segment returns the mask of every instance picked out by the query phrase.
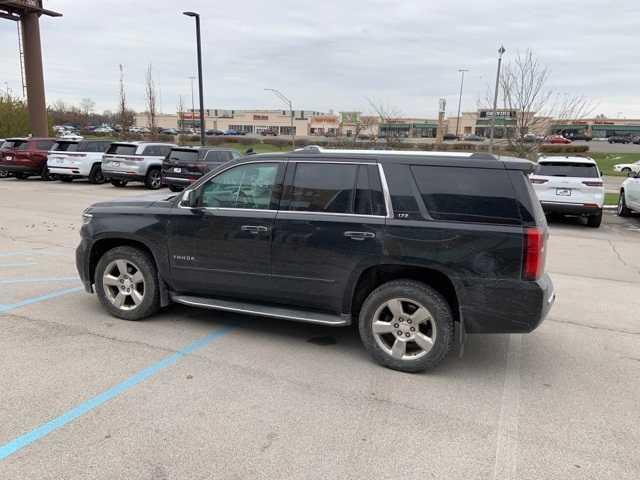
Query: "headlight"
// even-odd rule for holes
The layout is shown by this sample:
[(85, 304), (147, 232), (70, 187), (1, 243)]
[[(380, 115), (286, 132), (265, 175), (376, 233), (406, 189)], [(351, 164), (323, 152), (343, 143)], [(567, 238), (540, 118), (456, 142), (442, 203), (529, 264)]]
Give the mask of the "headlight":
[(90, 213), (84, 212), (82, 215), (82, 224), (85, 225), (89, 224), (91, 221), (93, 217), (94, 216)]

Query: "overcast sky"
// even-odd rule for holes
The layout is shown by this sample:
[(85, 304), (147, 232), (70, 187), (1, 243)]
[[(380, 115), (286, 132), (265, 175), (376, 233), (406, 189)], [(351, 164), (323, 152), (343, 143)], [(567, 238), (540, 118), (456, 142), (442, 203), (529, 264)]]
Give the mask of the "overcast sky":
[[(134, 109), (144, 109), (144, 75), (150, 62), (161, 94), (163, 112), (175, 112), (179, 94), (189, 106), (191, 99), (189, 75), (196, 75), (194, 20), (179, 14), (183, 10), (198, 10), (202, 17), (205, 108), (282, 108), (278, 100), (263, 88), (278, 88), (293, 100), (295, 109), (369, 111), (366, 97), (396, 107), (404, 116), (436, 117), (438, 97), (447, 98), (447, 115), (455, 115), (459, 85), (458, 68), (470, 68), (464, 82), (463, 111), (474, 110), (494, 79), (498, 46), (505, 44), (505, 61), (519, 50), (532, 49), (552, 72), (549, 86), (558, 92), (585, 95), (596, 104), (595, 113), (640, 119), (640, 1), (608, 2), (600, 0), (529, 1), (335, 0), (309, 1), (304, 0), (180, 1), (148, 0), (45, 0), (45, 7), (64, 13), (62, 18), (41, 18), (47, 100), (77, 103), (86, 96), (96, 101), (97, 110), (116, 109), (118, 93), (118, 63), (124, 64), (128, 99)], [(0, 20), (0, 88), (21, 89), (15, 23)]]

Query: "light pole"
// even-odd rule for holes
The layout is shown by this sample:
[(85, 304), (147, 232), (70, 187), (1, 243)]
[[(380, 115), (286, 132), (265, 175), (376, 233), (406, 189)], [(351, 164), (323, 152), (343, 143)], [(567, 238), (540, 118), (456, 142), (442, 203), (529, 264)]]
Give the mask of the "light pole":
[[(188, 78), (190, 79), (191, 83), (191, 102), (192, 106), (191, 121), (191, 127), (195, 129), (194, 117), (195, 113), (194, 98), (194, 84), (195, 76), (189, 76)], [(180, 128), (184, 128), (184, 124), (183, 126)]]
[(295, 137), (294, 118), (294, 114), (291, 100), (289, 99), (283, 94), (279, 91), (275, 89), (269, 88), (265, 88), (265, 91), (269, 91), (273, 93), (281, 100), (288, 105), (290, 112), (290, 123), (292, 142), (292, 149), (295, 149)]
[(502, 57), (506, 50), (502, 45), (498, 51), (499, 55), (498, 62), (496, 79), (494, 96), (493, 109), (493, 115), (492, 115), (490, 131), (489, 153), (492, 155), (493, 151), (494, 133), (495, 127), (497, 108), (498, 95), (499, 89), (500, 71), (501, 67)]
[(458, 137), (461, 109), (461, 102), (463, 89), (464, 79), (464, 74), (470, 70), (466, 69), (459, 69), (458, 72), (461, 73), (461, 80), (459, 98), (457, 117), (456, 128), (456, 137)]
[[(200, 129), (201, 145), (205, 146), (205, 133), (204, 110), (203, 85), (202, 64), (201, 39), (200, 26), (200, 15), (195, 12), (187, 11), (182, 13), (187, 16), (195, 18), (196, 29), (197, 47), (198, 72), (199, 84), (199, 93), (200, 115)], [(193, 120), (193, 112), (192, 113), (192, 122)]]

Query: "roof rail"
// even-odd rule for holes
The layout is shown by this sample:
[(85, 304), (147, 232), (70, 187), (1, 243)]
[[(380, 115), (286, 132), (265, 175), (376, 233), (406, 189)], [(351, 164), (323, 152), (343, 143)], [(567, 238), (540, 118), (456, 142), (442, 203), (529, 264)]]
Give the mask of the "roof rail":
[(490, 160), (497, 160), (498, 158), (496, 155), (484, 152), (475, 152), (469, 157), (473, 159)]

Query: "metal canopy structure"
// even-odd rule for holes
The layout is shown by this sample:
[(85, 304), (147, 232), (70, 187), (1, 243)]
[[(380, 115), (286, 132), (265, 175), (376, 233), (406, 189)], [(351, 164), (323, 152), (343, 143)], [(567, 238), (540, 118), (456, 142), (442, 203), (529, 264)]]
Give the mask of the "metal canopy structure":
[(39, 23), (39, 17), (43, 15), (53, 17), (59, 17), (63, 14), (49, 10), (44, 9), (42, 0), (0, 0), (0, 18), (13, 21), (20, 22), (22, 33), (22, 43), (24, 51), (24, 65), (27, 95), (27, 101), (32, 133), (35, 137), (46, 137), (48, 133), (48, 125), (46, 111), (46, 107)]

